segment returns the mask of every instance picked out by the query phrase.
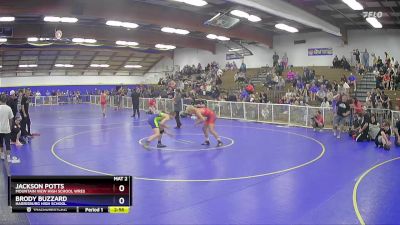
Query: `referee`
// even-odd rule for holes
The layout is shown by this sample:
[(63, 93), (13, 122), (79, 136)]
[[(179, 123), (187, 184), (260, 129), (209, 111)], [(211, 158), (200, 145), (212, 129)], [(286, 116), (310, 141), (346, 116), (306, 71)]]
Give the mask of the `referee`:
[(132, 99), (132, 103), (133, 113), (132, 117), (135, 118), (136, 114), (137, 111), (138, 118), (140, 118), (139, 105), (140, 89), (138, 88), (136, 88), (136, 91), (132, 91), (131, 97)]
[(180, 119), (180, 112), (182, 108), (182, 98), (181, 93), (179, 89), (176, 89), (175, 91), (175, 95), (173, 101), (174, 99), (174, 104), (175, 118), (177, 126), (174, 128), (179, 130), (182, 125)]

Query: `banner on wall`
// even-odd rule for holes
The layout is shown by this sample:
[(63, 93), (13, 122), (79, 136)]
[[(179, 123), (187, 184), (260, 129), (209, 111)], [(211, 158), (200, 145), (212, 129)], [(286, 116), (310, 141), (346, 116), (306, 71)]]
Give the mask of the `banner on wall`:
[(227, 53), (226, 56), (226, 60), (242, 59), (244, 58), (244, 56), (239, 54), (233, 53)]
[(309, 48), (308, 51), (308, 56), (322, 56), (333, 55), (333, 49), (331, 48)]

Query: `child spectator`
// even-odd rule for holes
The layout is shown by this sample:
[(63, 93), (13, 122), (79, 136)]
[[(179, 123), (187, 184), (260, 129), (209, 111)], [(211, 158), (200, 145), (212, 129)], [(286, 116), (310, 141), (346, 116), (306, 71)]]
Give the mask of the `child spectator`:
[(17, 116), (14, 120), (12, 124), (11, 131), (11, 144), (15, 144), (16, 146), (20, 146), (26, 143), (24, 139), (21, 138), (21, 128), (20, 124), (21, 120), (21, 117)]
[(317, 128), (321, 133), (324, 126), (324, 120), (322, 114), (320, 110), (318, 110), (316, 114), (312, 119), (311, 117), (312, 122), (312, 126), (315, 132), (316, 130), (317, 132)]
[(391, 145), (390, 138), (391, 132), (390, 125), (388, 121), (384, 121), (382, 125), (380, 130), (375, 138), (375, 143), (377, 147), (382, 147), (386, 150), (390, 150)]

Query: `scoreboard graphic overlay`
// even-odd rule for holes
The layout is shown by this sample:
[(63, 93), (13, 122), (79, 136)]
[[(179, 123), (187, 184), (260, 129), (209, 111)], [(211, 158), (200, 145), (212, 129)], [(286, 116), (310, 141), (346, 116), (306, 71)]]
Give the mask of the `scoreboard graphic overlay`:
[(130, 206), (132, 205), (132, 176), (10, 176), (8, 184), (9, 193), (8, 198), (8, 204), (12, 207), (12, 212), (31, 213), (47, 213), (58, 212), (65, 213), (69, 212), (78, 213), (129, 213)]

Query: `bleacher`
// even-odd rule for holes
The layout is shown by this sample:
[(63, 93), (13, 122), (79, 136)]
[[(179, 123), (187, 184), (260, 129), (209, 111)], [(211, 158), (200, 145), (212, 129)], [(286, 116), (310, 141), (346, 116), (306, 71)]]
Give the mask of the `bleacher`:
[[(328, 81), (339, 81), (342, 76), (345, 75), (347, 76), (351, 73), (342, 69), (336, 69), (328, 67), (318, 66), (320, 67), (307, 67), (311, 70), (315, 70), (317, 78), (323, 75)], [(257, 86), (262, 86), (266, 80), (266, 76), (263, 72), (267, 68), (263, 67), (261, 68), (252, 68), (247, 70), (246, 77)], [(234, 76), (237, 71), (225, 71), (222, 78), (221, 77), (223, 84), (223, 88), (230, 89), (235, 88)], [(305, 68), (301, 67), (293, 67), (292, 70), (299, 74), (303, 74)], [(282, 75), (285, 77), (289, 69), (283, 71)], [(358, 80), (359, 80), (363, 77), (356, 75)]]

